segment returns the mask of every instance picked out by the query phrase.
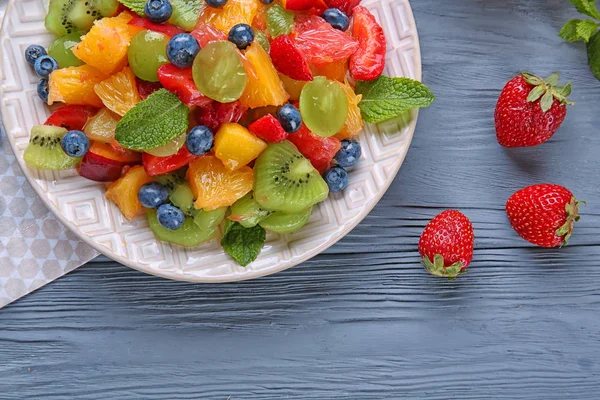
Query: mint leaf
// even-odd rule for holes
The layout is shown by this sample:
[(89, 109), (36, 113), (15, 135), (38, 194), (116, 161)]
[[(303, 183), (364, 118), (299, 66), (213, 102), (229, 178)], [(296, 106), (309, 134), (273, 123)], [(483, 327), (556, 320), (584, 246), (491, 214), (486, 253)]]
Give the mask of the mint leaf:
[(596, 78), (600, 80), (600, 31), (593, 35), (587, 45), (588, 53), (589, 63), (591, 67), (592, 71), (596, 77)]
[(147, 2), (147, 0), (120, 0), (121, 3), (125, 6), (130, 9), (134, 12), (141, 16), (145, 16), (144, 8)]
[(576, 42), (582, 40), (582, 37), (578, 34), (577, 29), (578, 24), (583, 21), (578, 19), (574, 19), (569, 21), (564, 25), (558, 35), (565, 40), (571, 42)]
[(590, 17), (600, 20), (600, 12), (597, 8), (595, 4), (595, 0), (570, 0), (571, 4), (573, 4), (579, 12)]
[(242, 266), (246, 266), (255, 260), (258, 256), (264, 244), (266, 237), (266, 231), (258, 225), (251, 228), (246, 228), (236, 222), (226, 220), (225, 231), (224, 235), (221, 241), (224, 250), (235, 260)]
[(173, 11), (172, 17), (170, 18), (169, 22), (182, 28), (188, 31), (192, 31), (195, 27), (205, 5), (203, 0), (171, 0)]
[(599, 24), (591, 20), (582, 20), (577, 26), (577, 34), (587, 43), (590, 39), (596, 32), (598, 30)]
[(428, 107), (433, 101), (435, 97), (427, 86), (418, 81), (408, 78), (402, 77), (392, 78), (385, 76), (381, 76), (373, 81), (359, 81), (356, 86), (356, 92), (363, 96), (359, 106), (363, 119), (369, 123), (376, 123), (385, 121), (399, 116), (404, 112), (410, 109)]
[(139, 103), (125, 114), (117, 125), (115, 139), (123, 146), (130, 149), (139, 150), (151, 149), (165, 145), (173, 139), (185, 133), (188, 127), (188, 115), (189, 109), (180, 101), (176, 95), (164, 89), (160, 89), (152, 94), (145, 100)]
[(268, 33), (274, 38), (281, 35), (285, 34), (289, 34), (292, 30), (294, 25), (294, 14), (286, 10), (279, 4), (274, 4), (267, 9), (266, 14), (266, 20)]

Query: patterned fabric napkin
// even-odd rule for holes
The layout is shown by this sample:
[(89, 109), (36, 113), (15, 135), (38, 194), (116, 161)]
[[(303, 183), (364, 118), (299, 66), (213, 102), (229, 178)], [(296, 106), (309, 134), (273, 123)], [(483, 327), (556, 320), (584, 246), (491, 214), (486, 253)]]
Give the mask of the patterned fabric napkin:
[[(96, 257), (97, 253), (89, 246), (81, 242), (50, 213), (26, 180), (13, 154), (3, 129), (0, 123), (0, 308), (60, 277)], [(0, 0), (0, 22), (2, 19), (7, 1)]]

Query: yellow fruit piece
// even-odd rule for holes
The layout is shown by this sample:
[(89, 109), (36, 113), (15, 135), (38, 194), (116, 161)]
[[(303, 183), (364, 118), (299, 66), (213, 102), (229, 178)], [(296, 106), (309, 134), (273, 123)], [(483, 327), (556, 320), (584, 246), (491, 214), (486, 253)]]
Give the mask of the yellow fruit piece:
[(219, 159), (212, 155), (208, 155), (196, 159), (190, 165), (187, 174), (187, 180), (196, 199), (194, 205), (196, 209), (202, 209), (210, 211), (223, 207), (230, 206), (252, 190), (254, 182), (254, 174), (252, 168), (245, 166), (235, 171), (231, 171), (224, 166)]
[(266, 149), (267, 145), (264, 141), (255, 136), (247, 129), (236, 123), (227, 123), (222, 125), (215, 136), (215, 142), (214, 147), (215, 155), (229, 170), (236, 170), (246, 165), (256, 158)]
[(285, 89), (290, 96), (290, 101), (298, 101), (303, 88), (309, 81), (297, 81), (282, 74), (278, 74), (283, 84)]
[(285, 90), (284, 86), (266, 51), (257, 43), (254, 42), (248, 49), (245, 54), (246, 58), (253, 68), (254, 74), (248, 73), (248, 79), (246, 87), (240, 99), (241, 104), (248, 108), (254, 108), (268, 106), (277, 106), (285, 104), (288, 100), (290, 96)]
[(348, 69), (348, 60), (343, 60), (341, 61), (319, 65), (311, 65), (311, 69), (314, 76), (324, 76), (331, 80), (335, 80), (341, 82), (345, 81)]
[(358, 104), (362, 100), (362, 95), (357, 95), (346, 79), (344, 84), (340, 84), (346, 93), (348, 101), (348, 116), (342, 129), (336, 136), (338, 139), (345, 139), (355, 137), (361, 132), (364, 124)]
[(72, 50), (76, 57), (83, 61), (87, 64), (96, 68), (107, 75), (111, 75), (118, 71), (122, 70), (127, 64), (127, 57), (133, 31), (127, 23), (133, 18), (129, 13), (121, 13), (119, 16), (111, 18), (104, 18), (95, 22), (92, 28)]
[(119, 208), (123, 214), (128, 220), (132, 220), (144, 211), (145, 211), (138, 199), (138, 192), (141, 186), (149, 182), (153, 181), (153, 178), (149, 177), (142, 166), (134, 166), (124, 175), (119, 179), (110, 185), (105, 195), (106, 198), (113, 201)]
[(230, 29), (235, 25), (243, 23), (246, 24), (251, 25), (259, 9), (259, 0), (229, 0), (225, 6), (221, 8), (205, 7), (202, 11), (199, 21), (200, 23), (211, 24), (220, 30), (228, 34)]
[(106, 75), (92, 67), (87, 65), (83, 65), (78, 67), (63, 68), (52, 72), (49, 79), (49, 91), (48, 104), (51, 105), (55, 102), (62, 102), (67, 104), (95, 106), (99, 108), (103, 106), (101, 99), (97, 96), (94, 90), (94, 86), (106, 78)]
[(117, 114), (121, 116), (125, 115), (128, 111), (141, 101), (137, 88), (135, 76), (133, 72), (129, 67), (125, 67), (122, 71), (101, 82), (95, 86), (95, 92), (101, 99), (106, 107)]
[(94, 116), (89, 119), (84, 127), (84, 131), (90, 140), (106, 143), (110, 143), (114, 139), (116, 127), (121, 117), (117, 115), (105, 108), (103, 108)]

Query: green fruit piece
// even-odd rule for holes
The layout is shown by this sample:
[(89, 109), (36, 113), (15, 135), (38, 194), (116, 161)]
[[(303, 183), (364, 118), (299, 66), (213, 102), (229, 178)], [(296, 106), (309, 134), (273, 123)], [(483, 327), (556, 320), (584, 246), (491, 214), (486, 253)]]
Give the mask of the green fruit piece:
[(589, 63), (591, 67), (592, 71), (597, 79), (600, 80), (600, 31), (597, 31), (591, 38), (587, 45), (588, 53)]
[(169, 23), (176, 25), (187, 31), (192, 31), (196, 27), (199, 18), (202, 13), (202, 11), (206, 6), (203, 0), (171, 0), (173, 11), (172, 17), (170, 18)]
[(169, 37), (161, 33), (149, 30), (138, 32), (132, 39), (128, 52), (128, 58), (130, 66), (135, 75), (140, 79), (152, 82), (158, 82), (159, 80), (157, 72), (160, 67), (169, 62), (166, 53), (166, 49), (169, 41)]
[(233, 102), (241, 96), (245, 89), (248, 78), (238, 50), (234, 44), (228, 41), (215, 41), (208, 44), (201, 49), (194, 61), (193, 68), (193, 76), (195, 84), (201, 93), (214, 100), (223, 103)]
[(267, 34), (260, 30), (256, 30), (255, 33), (255, 37), (256, 41), (260, 44), (267, 53), (270, 53), (270, 43)]
[(194, 212), (193, 220), (196, 225), (205, 230), (216, 230), (223, 221), (225, 217), (228, 207), (222, 207), (212, 211), (196, 210)]
[(48, 54), (56, 59), (60, 68), (76, 67), (84, 64), (84, 62), (77, 58), (72, 52), (72, 48), (80, 42), (82, 34), (81, 32), (77, 31), (58, 38), (53, 43), (48, 49)]
[(24, 153), (24, 161), (31, 167), (43, 170), (63, 170), (72, 168), (80, 163), (81, 158), (77, 158), (69, 157), (63, 150), (60, 143), (63, 136), (67, 133), (66, 129), (59, 127), (43, 125), (33, 126), (30, 137), (30, 141)]
[(309, 129), (314, 133), (324, 137), (329, 137), (338, 133), (343, 127), (348, 114), (348, 101), (344, 90), (340, 84), (322, 77), (316, 77), (314, 80), (306, 84), (303, 89), (300, 96), (300, 111), (304, 122)]
[(246, 228), (251, 228), (255, 226), (265, 218), (271, 214), (271, 211), (263, 209), (254, 199), (252, 193), (248, 193), (248, 194), (234, 203), (231, 207), (231, 215), (228, 217), (231, 221), (238, 222)]
[(145, 152), (158, 157), (165, 157), (173, 155), (177, 153), (185, 143), (186, 139), (186, 134), (184, 134), (174, 139), (170, 142), (163, 146), (152, 149), (147, 149)]
[(45, 25), (48, 31), (59, 37), (73, 33), (77, 31), (88, 32), (91, 28), (94, 21), (102, 17), (111, 16), (116, 14), (119, 4), (118, 0), (50, 0), (48, 13), (45, 20)]
[(291, 142), (284, 141), (276, 144), (270, 144), (264, 152), (256, 160), (254, 170), (255, 174), (254, 199), (264, 209), (289, 213), (299, 213), (326, 199), (329, 192), (328, 186), (319, 173)]
[(266, 12), (266, 19), (267, 29), (270, 35), (274, 38), (280, 35), (292, 33), (291, 32), (294, 26), (294, 13), (286, 10), (283, 6), (277, 3), (269, 7)]
[(188, 216), (192, 216), (195, 209), (193, 208), (194, 198), (193, 194), (186, 180), (184, 174), (176, 172), (177, 173), (172, 173), (155, 177), (157, 181), (166, 187), (169, 193), (169, 199), (173, 205), (179, 208)]
[(302, 228), (309, 221), (312, 211), (312, 207), (302, 212), (291, 214), (280, 212), (275, 212), (259, 223), (261, 227), (262, 227), (266, 230), (281, 234), (286, 234), (295, 232)]
[(195, 222), (195, 218), (186, 217), (186, 218), (182, 227), (176, 230), (170, 230), (161, 226), (157, 219), (155, 210), (150, 210), (148, 213), (148, 219), (149, 227), (157, 238), (163, 241), (186, 247), (195, 247), (213, 238), (218, 234), (217, 226), (207, 227), (204, 228), (200, 226)]

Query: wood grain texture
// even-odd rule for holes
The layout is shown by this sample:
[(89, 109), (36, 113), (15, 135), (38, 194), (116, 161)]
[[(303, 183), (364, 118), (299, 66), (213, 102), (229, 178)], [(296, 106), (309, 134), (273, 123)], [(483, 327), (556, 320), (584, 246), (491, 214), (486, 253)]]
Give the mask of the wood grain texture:
[[(324, 254), (289, 271), (254, 281), (222, 285), (198, 285), (167, 281), (135, 272), (102, 258), (0, 311), (0, 399), (228, 399), (393, 399), (598, 399), (600, 342), (600, 208), (600, 83), (591, 76), (583, 46), (563, 43), (556, 35), (563, 22), (577, 15), (567, 1), (557, 0), (414, 0), (412, 4), (420, 31), (425, 81), (439, 97), (433, 107), (421, 113), (413, 145), (396, 180), (376, 209), (347, 237)], [(492, 114), (499, 90), (508, 79), (522, 69), (546, 75), (557, 69), (574, 84), (573, 106), (561, 131), (548, 143), (538, 148), (505, 150), (496, 145)], [(520, 240), (508, 225), (502, 206), (511, 193), (525, 185), (542, 182), (565, 184), (588, 203), (570, 247), (559, 250), (537, 249)], [(477, 251), (470, 273), (451, 283), (429, 277), (419, 265), (416, 244), (424, 223), (444, 208), (460, 208), (474, 221)]]

